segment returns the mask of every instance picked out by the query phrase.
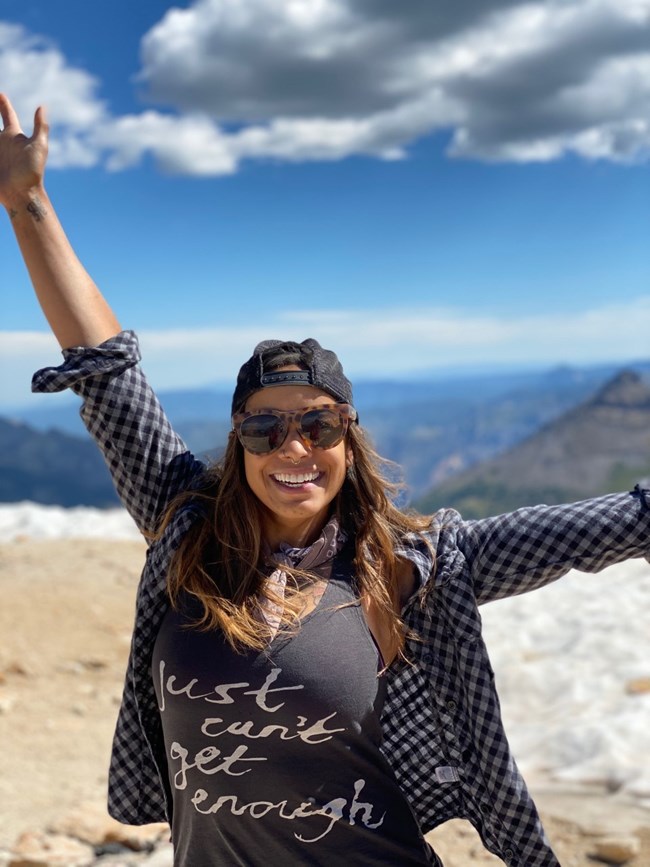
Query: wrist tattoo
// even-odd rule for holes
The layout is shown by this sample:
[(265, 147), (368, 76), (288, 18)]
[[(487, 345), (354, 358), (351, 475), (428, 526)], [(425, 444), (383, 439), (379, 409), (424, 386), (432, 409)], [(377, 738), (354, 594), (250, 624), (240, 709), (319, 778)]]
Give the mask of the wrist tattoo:
[(36, 222), (42, 221), (47, 214), (47, 212), (43, 206), (38, 198), (34, 198), (34, 200), (27, 205), (26, 209), (32, 216)]

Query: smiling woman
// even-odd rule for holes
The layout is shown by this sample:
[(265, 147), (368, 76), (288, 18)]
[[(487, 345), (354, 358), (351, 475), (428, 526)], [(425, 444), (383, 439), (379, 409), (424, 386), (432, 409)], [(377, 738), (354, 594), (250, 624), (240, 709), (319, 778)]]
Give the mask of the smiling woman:
[[(427, 530), (429, 520), (401, 513), (386, 496), (393, 488), (380, 472), (381, 462), (358, 427), (357, 413), (352, 405), (352, 388), (334, 352), (323, 349), (315, 339), (300, 343), (272, 340), (261, 343), (241, 369), (232, 402), (233, 427), (222, 463), (207, 473), (204, 485), (210, 521), (193, 529), (180, 544), (171, 564), (170, 591), (174, 600), (179, 592), (188, 589), (204, 603), (201, 625), (221, 628), (235, 649), (239, 640), (262, 650), (281, 622), (289, 627), (321, 597), (324, 584), (305, 579), (303, 558), (285, 562), (281, 573), (270, 580), (258, 569), (267, 552), (287, 548), (312, 551), (319, 547), (332, 557), (345, 538), (353, 537), (369, 551), (356, 572), (359, 595), (371, 632), (385, 659), (389, 661), (402, 651), (404, 638), (399, 610), (414, 588), (412, 571), (396, 559), (394, 549), (399, 534)], [(265, 633), (256, 612), (243, 604), (250, 596), (264, 600), (263, 612), (273, 612), (269, 635)], [(164, 530), (185, 498), (200, 496), (195, 490), (172, 502), (162, 526)], [(240, 604), (235, 613), (214, 596), (214, 583), (223, 588), (223, 596)], [(210, 549), (209, 561), (220, 565), (207, 575), (205, 550)], [(232, 550), (243, 552), (238, 562), (229, 555)], [(327, 531), (329, 541), (325, 546), (320, 536)]]
[(353, 865), (441, 865), (423, 834), (452, 817), (466, 817), (476, 826), (486, 847), (511, 867), (559, 867), (508, 747), (488, 655), (481, 636), (480, 603), (538, 588), (575, 568), (590, 572), (630, 557), (650, 556), (650, 492), (642, 489), (566, 506), (539, 506), (480, 521), (465, 521), (451, 509), (426, 517), (399, 510), (379, 459), (358, 423), (351, 386), (335, 354), (311, 338), (302, 342), (271, 340), (258, 345), (240, 370), (232, 400), (232, 428), (223, 461), (208, 467), (192, 455), (170, 425), (142, 371), (136, 336), (121, 326), (69, 245), (43, 186), (48, 134), (43, 111), (36, 112), (34, 136), (26, 136), (8, 99), (0, 95), (0, 200), (7, 210), (41, 305), (62, 347), (64, 362), (36, 373), (32, 388), (45, 392), (70, 388), (82, 398), (82, 418), (104, 455), (121, 498), (150, 544), (138, 592), (133, 642), (111, 759), (109, 809), (118, 820), (138, 824), (166, 819), (171, 823), (175, 865), (190, 867), (224, 864), (254, 867), (270, 864)]
[[(266, 454), (253, 453), (239, 434), (245, 449), (244, 460), (247, 484), (265, 508), (264, 535), (273, 547), (283, 540), (296, 547), (305, 547), (314, 542), (326, 521), (330, 505), (343, 486), (346, 471), (352, 464), (352, 451), (344, 440), (345, 426), (342, 419), (333, 414), (331, 407), (331, 394), (313, 387), (280, 386), (274, 390), (272, 398), (275, 408), (288, 413), (301, 412), (313, 416), (311, 434), (305, 435), (303, 420), (296, 430), (291, 424), (283, 442), (275, 449)], [(264, 408), (269, 399), (264, 389), (252, 394), (246, 404), (246, 410), (250, 412)], [(337, 441), (324, 445), (322, 426), (333, 415), (333, 422), (340, 432)], [(322, 406), (320, 414), (325, 420), (321, 422), (316, 414)]]

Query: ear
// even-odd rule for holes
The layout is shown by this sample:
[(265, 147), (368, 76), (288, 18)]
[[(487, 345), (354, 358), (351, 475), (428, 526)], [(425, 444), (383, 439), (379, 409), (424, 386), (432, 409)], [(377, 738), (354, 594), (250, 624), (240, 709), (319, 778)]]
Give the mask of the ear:
[(348, 446), (346, 449), (346, 468), (348, 469), (353, 466), (354, 461), (352, 449)]

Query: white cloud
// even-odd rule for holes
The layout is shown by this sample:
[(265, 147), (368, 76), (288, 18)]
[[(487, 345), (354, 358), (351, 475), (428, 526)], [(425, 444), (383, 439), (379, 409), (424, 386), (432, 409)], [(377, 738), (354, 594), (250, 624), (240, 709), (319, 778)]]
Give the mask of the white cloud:
[[(490, 315), (478, 315), (455, 309), (418, 308), (407, 309), (296, 311), (280, 313), (261, 324), (215, 328), (142, 331), (140, 337), (146, 371), (157, 388), (196, 386), (219, 381), (234, 382), (239, 366), (249, 356), (257, 342), (270, 337), (298, 340), (311, 336), (338, 352), (351, 378), (376, 378), (467, 365), (591, 363), (649, 358), (650, 295), (627, 303), (593, 308), (569, 317), (562, 311), (552, 314), (501, 318)], [(38, 367), (58, 363), (59, 355), (54, 339), (48, 334), (29, 332), (7, 332), (0, 334), (0, 367), (12, 375), (4, 377), (0, 405), (25, 403), (32, 372)]]
[(7, 407), (26, 403), (29, 396), (31, 377), (37, 366), (44, 366), (44, 364), (58, 364), (61, 360), (57, 341), (51, 333), (30, 331), (2, 331), (0, 335), (0, 405)]
[(452, 131), (452, 155), (518, 161), (554, 159), (567, 152), (625, 162), (647, 158), (650, 141), (650, 104), (647, 68), (650, 61), (650, 0), (539, 0), (527, 3), (463, 3), (458, 11), (436, 4), (399, 4), (378, 0), (303, 0), (294, 4), (272, 0), (198, 0), (187, 9), (170, 11), (143, 39), (143, 77), (153, 98), (182, 111), (203, 111), (218, 122), (242, 124), (254, 133), (246, 140), (239, 134), (225, 137), (237, 158), (274, 156), (284, 159), (325, 159), (353, 153), (398, 156), (418, 137), (442, 128)]
[(142, 332), (140, 336), (147, 369), (151, 367), (157, 381), (173, 381), (178, 385), (198, 382), (197, 370), (203, 382), (220, 380), (233, 381), (239, 366), (250, 354), (256, 343), (268, 337), (301, 340), (311, 336), (338, 352), (350, 374), (355, 377), (379, 376), (465, 364), (536, 363), (581, 363), (649, 357), (650, 301), (649, 295), (631, 302), (594, 308), (569, 317), (559, 310), (556, 314), (504, 317), (474, 314), (463, 310), (434, 308), (389, 308), (373, 310), (312, 310), (283, 312), (259, 324), (214, 328)]
[(335, 160), (360, 153), (386, 159), (404, 158), (411, 143), (440, 129), (450, 132), (450, 154), (457, 157), (526, 162), (551, 160), (572, 152), (585, 158), (629, 162), (647, 160), (650, 153), (650, 0), (548, 0), (410, 4), (386, 0), (197, 0), (185, 9), (171, 8), (142, 39), (141, 89), (159, 108), (124, 117), (111, 117), (98, 96), (98, 82), (85, 71), (71, 67), (56, 46), (16, 26), (0, 23), (0, 80), (26, 117), (36, 102), (46, 101), (54, 124), (51, 164), (85, 166), (101, 161), (114, 171), (130, 167), (149, 154), (168, 172), (203, 175), (233, 174), (244, 159), (272, 159), (288, 161)]
[(107, 167), (112, 170), (120, 170), (138, 163), (145, 153), (150, 152), (156, 157), (162, 168), (171, 173), (194, 175), (220, 175), (233, 173), (236, 168), (236, 159), (216, 124), (204, 116), (187, 116), (176, 118), (149, 111), (139, 115), (124, 116), (96, 129), (91, 139), (96, 146), (108, 152)]
[(60, 50), (49, 40), (31, 34), (21, 26), (0, 21), (0, 83), (3, 90), (9, 94), (20, 117), (30, 133), (34, 108), (41, 103), (45, 103), (56, 128), (52, 141), (49, 164), (53, 167), (88, 166), (95, 164), (100, 157), (96, 149), (85, 142), (87, 131), (107, 117), (104, 104), (97, 96), (98, 81), (86, 71), (69, 66)]
[(52, 353), (58, 346), (55, 337), (49, 332), (25, 331), (17, 331), (13, 332), (3, 331), (0, 343), (0, 361), (4, 370), (10, 370), (11, 363), (26, 358), (31, 362), (38, 354)]

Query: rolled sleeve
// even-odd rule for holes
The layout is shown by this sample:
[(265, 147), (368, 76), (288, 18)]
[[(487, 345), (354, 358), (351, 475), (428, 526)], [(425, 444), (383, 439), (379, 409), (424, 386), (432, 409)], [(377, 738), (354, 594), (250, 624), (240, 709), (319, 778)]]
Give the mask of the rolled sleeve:
[(124, 331), (96, 347), (70, 347), (63, 351), (64, 361), (60, 366), (44, 368), (34, 375), (32, 389), (38, 392), (54, 392), (69, 388), (82, 398), (80, 414), (87, 429), (102, 452), (120, 499), (144, 534), (148, 536), (156, 531), (161, 516), (174, 497), (194, 484), (206, 468), (191, 453), (169, 423), (162, 407), (139, 365), (140, 355), (137, 337), (133, 331)]
[(90, 347), (78, 346), (62, 350), (64, 361), (61, 365), (43, 368), (37, 371), (32, 378), (32, 391), (37, 393), (58, 392), (68, 388), (78, 392), (85, 379), (102, 375), (116, 375), (138, 364), (141, 358), (137, 336), (133, 331), (128, 330), (122, 332), (99, 345)]

